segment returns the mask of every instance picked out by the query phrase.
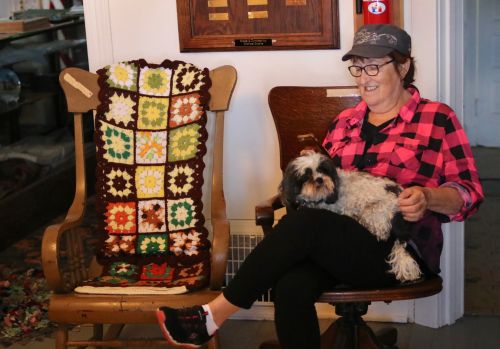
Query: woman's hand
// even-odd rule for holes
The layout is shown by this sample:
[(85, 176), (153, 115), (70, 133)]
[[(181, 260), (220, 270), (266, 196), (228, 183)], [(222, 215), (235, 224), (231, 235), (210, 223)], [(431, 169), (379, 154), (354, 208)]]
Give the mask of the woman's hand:
[(430, 210), (436, 212), (447, 215), (453, 215), (459, 212), (464, 203), (457, 189), (448, 187), (430, 188), (426, 187), (414, 186), (406, 188), (402, 191), (398, 198), (400, 210), (405, 220), (412, 222), (420, 220), (424, 215), (426, 210)]
[(423, 217), (425, 212), (428, 208), (429, 204), (428, 199), (428, 195), (425, 187), (414, 186), (413, 187), (409, 187), (403, 190), (399, 196), (399, 207), (404, 219), (411, 222), (415, 222), (419, 220)]

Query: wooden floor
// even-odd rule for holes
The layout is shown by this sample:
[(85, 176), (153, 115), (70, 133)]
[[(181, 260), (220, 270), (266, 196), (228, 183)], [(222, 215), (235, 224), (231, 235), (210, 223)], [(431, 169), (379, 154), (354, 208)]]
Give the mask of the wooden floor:
[[(432, 329), (416, 325), (400, 324), (395, 324), (399, 331), (398, 349), (491, 349), (500, 348), (500, 317), (477, 317), (467, 316), (457, 321), (454, 325), (436, 329)], [(270, 321), (254, 321), (230, 320), (220, 329), (221, 349), (257, 349), (263, 340), (275, 338), (274, 323)], [(160, 330), (155, 326), (135, 326), (124, 329), (124, 337), (160, 336)], [(23, 345), (13, 345), (8, 349), (54, 349), (54, 343), (53, 339), (46, 339), (42, 342), (36, 341)], [(75, 329), (72, 334), (83, 338), (92, 332), (90, 327), (81, 327)], [(374, 330), (387, 325), (382, 323), (369, 323)], [(321, 322), (321, 327), (325, 328), (329, 325), (326, 320)]]

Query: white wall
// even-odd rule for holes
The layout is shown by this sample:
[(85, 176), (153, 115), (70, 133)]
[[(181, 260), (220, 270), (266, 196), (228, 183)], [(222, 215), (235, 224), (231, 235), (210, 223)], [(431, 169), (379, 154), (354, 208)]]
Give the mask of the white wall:
[[(232, 232), (241, 233), (259, 232), (254, 223), (254, 204), (275, 194), (280, 177), (278, 165), (277, 141), (267, 101), (268, 90), (277, 85), (309, 85), (313, 86), (354, 84), (341, 57), (351, 46), (353, 34), (353, 0), (338, 0), (340, 17), (340, 50), (299, 50), (295, 51), (179, 53), (175, 0), (85, 0), (84, 5), (90, 68), (95, 70), (109, 63), (142, 57), (151, 62), (159, 62), (165, 58), (182, 60), (211, 68), (226, 64), (234, 65), (238, 72), (238, 81), (230, 109), (226, 116), (224, 165), (224, 185)], [(413, 54), (416, 58), (417, 69), (416, 84), (424, 97), (441, 100), (449, 104), (449, 84), (439, 84), (440, 80), (449, 76), (442, 69), (450, 64), (449, 32), (437, 26), (453, 0), (403, 0), (405, 8), (405, 28), (413, 38)], [(449, 304), (450, 294), (456, 292), (459, 298), (463, 296), (463, 283), (456, 283), (455, 274), (445, 276), (445, 291), (439, 296), (417, 302), (417, 311), (413, 310), (412, 301), (399, 308), (399, 315), (435, 327), (454, 322), (464, 311)], [(462, 225), (446, 226), (447, 234), (445, 241), (443, 270), (449, 270), (450, 266), (463, 266), (463, 245), (459, 244)], [(463, 276), (463, 270), (457, 272)]]
[[(14, 11), (19, 11), (20, 9), (20, 1), (18, 0), (0, 0), (0, 18), (7, 18), (11, 16)], [(40, 8), (40, 1), (38, 0), (24, 0), (24, 8), (25, 10), (30, 9), (36, 9)]]
[(12, 14), (14, 7), (14, 0), (5, 0), (0, 2), (0, 18), (8, 18)]

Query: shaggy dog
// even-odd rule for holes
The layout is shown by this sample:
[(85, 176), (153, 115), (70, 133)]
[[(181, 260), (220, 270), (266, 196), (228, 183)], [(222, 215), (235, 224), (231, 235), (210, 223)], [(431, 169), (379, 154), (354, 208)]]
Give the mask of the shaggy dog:
[(397, 199), (402, 190), (401, 186), (388, 178), (376, 177), (365, 172), (353, 171), (348, 171), (337, 169), (330, 157), (317, 153), (313, 153), (298, 157), (289, 163), (287, 167), (279, 189), (282, 202), (287, 208), (296, 209), (302, 206), (316, 208), (326, 209), (355, 219), (379, 240), (387, 240), (391, 234), (395, 237), (394, 245), (387, 261), (391, 267), (390, 272), (394, 274), (397, 280), (404, 282), (418, 279), (422, 275), (419, 266), (405, 248), (410, 232), (410, 224), (404, 220), (398, 209)]

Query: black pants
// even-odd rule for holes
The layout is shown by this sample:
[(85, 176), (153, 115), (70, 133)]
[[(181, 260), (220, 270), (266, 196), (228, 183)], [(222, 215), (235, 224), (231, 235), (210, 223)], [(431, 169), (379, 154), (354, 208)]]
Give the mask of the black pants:
[(275, 295), (275, 317), (277, 333), (282, 348), (290, 348), (311, 349), (320, 347), (320, 333), (314, 303), (322, 292), (339, 283), (346, 284), (356, 287), (383, 287), (398, 283), (393, 275), (388, 273), (389, 265), (385, 262), (392, 248), (393, 241), (379, 241), (364, 228), (352, 219), (324, 210), (306, 208), (288, 213), (250, 254), (241, 266), (233, 279), (223, 291), (225, 297), (234, 305), (248, 309), (259, 296), (272, 287)]

